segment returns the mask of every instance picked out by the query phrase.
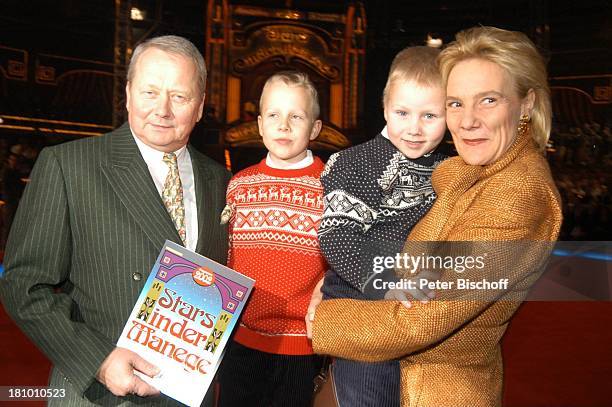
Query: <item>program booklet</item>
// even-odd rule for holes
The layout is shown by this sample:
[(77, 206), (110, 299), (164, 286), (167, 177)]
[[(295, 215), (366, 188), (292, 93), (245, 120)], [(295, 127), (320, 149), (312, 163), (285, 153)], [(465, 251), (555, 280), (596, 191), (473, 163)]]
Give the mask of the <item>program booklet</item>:
[(118, 341), (117, 346), (129, 349), (160, 368), (160, 374), (154, 378), (139, 376), (168, 396), (189, 406), (199, 406), (204, 398), (222, 358), (225, 346), (252, 289), (254, 280), (170, 241), (166, 241), (163, 247)]

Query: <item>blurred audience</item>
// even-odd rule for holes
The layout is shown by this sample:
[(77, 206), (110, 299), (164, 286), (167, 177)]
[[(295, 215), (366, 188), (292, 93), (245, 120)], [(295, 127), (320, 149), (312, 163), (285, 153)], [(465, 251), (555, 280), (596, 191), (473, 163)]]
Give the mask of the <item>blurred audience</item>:
[(609, 124), (603, 125), (599, 123), (586, 123), (581, 126), (568, 126), (556, 125), (553, 129), (551, 137), (552, 143), (548, 153), (548, 158), (559, 190), (562, 196), (564, 220), (560, 240), (612, 240), (611, 235), (612, 225), (610, 220), (611, 204), (609, 187), (612, 170), (612, 152), (610, 148), (612, 141), (612, 133)]

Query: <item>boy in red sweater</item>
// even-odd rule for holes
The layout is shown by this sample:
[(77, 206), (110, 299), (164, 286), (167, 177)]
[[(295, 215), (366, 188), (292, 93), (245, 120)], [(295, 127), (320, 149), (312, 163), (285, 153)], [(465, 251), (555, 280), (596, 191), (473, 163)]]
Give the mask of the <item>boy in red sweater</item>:
[(317, 91), (307, 76), (301, 72), (288, 71), (275, 74), (267, 80), (262, 91), (258, 121), (259, 132), (268, 151), (267, 157), (259, 163), (236, 174), (228, 184), (227, 203), (231, 214), (229, 219), (230, 243), (228, 266), (256, 280), (255, 288), (233, 339), (224, 358), (219, 374), (220, 392), (219, 405), (223, 407), (262, 406), (310, 406), (312, 401), (313, 381), (320, 369), (322, 359), (314, 354), (306, 333), (304, 318), (313, 290), (326, 271), (326, 263), (320, 251), (317, 232), (323, 210), (322, 196), (323, 188), (319, 178), (325, 164), (308, 149), (309, 142), (317, 137), (321, 129)]

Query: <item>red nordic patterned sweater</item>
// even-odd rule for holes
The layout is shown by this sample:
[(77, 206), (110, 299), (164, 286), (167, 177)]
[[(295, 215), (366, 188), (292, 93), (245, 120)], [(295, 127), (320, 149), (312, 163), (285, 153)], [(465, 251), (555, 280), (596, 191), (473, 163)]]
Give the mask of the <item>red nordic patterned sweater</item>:
[(228, 266), (256, 280), (255, 288), (245, 309), (234, 339), (239, 343), (250, 348), (270, 353), (292, 355), (307, 355), (313, 353), (310, 342), (307, 338), (304, 319), (313, 289), (325, 273), (327, 266), (319, 247), (317, 232), (323, 210), (323, 188), (319, 177), (325, 165), (316, 156), (313, 163), (306, 168), (283, 170), (267, 166), (265, 160), (238, 173), (230, 181), (227, 192), (227, 203), (231, 209), (231, 217), (229, 222), (230, 244)]

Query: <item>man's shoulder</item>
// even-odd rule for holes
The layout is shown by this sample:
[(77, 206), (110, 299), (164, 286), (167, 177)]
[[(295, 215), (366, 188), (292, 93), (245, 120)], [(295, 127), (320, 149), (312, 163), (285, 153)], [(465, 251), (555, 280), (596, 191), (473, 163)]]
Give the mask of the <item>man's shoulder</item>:
[(198, 174), (218, 186), (225, 190), (231, 177), (231, 172), (223, 166), (213, 159), (198, 151), (193, 146), (189, 146), (189, 152), (192, 164), (194, 168), (194, 175), (196, 167), (198, 168)]
[(106, 150), (112, 136), (113, 132), (97, 136), (93, 136), (69, 141), (59, 144), (45, 147), (43, 150), (46, 154), (50, 154), (50, 153), (62, 158), (79, 157), (88, 157), (98, 155)]
[(223, 166), (219, 163), (213, 159), (202, 153), (192, 146), (190, 146), (189, 150), (192, 160), (200, 165), (207, 166), (210, 170), (221, 173), (229, 174), (229, 171)]

